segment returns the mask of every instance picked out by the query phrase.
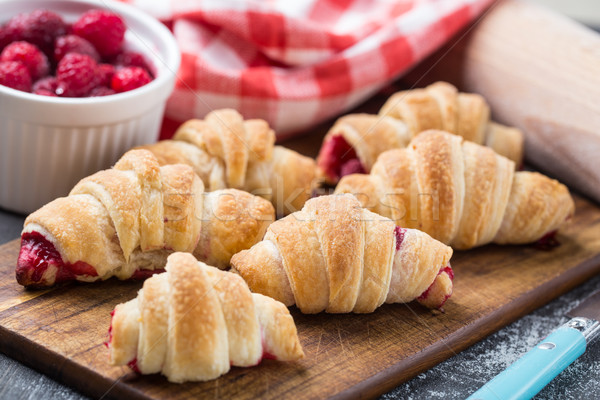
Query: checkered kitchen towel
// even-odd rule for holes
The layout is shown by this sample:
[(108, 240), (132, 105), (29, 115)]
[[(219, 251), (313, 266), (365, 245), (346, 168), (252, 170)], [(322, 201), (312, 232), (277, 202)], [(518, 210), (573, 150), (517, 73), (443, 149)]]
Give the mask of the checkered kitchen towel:
[(344, 112), (366, 99), (438, 48), (454, 34), (484, 11), (493, 0), (205, 0), (128, 0), (134, 5), (155, 16), (171, 27), (183, 54), (177, 85), (168, 103), (166, 114), (168, 119), (181, 122), (194, 117), (202, 117), (211, 110), (227, 107), (237, 109), (247, 118), (263, 118), (273, 126), (279, 138), (291, 135)]

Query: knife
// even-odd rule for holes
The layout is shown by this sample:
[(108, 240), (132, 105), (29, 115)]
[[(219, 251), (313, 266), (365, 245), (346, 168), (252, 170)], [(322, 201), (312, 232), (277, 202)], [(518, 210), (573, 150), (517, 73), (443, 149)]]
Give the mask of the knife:
[(600, 291), (597, 291), (566, 314), (571, 319), (549, 335), (544, 340), (473, 394), (466, 400), (504, 400), (529, 399), (533, 397), (555, 377), (584, 353), (588, 344), (600, 337)]

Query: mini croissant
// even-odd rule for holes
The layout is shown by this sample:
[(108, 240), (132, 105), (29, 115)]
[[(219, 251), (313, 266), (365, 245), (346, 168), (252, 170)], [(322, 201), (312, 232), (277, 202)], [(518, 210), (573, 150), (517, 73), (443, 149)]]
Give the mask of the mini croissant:
[(72, 190), (68, 197), (56, 199), (28, 216), (25, 222), (16, 272), (17, 281), (24, 286), (43, 287), (66, 281), (75, 280), (90, 282), (115, 276), (122, 279), (147, 277), (163, 266), (167, 256), (174, 251), (193, 252), (197, 258), (223, 268), (227, 266), (232, 255), (251, 246), (262, 238), (267, 227), (274, 219), (274, 209), (268, 201), (245, 192), (233, 189), (204, 193), (203, 183), (189, 166), (180, 164), (160, 167), (154, 155), (146, 150), (133, 150), (126, 153), (112, 169), (102, 171), (81, 180)]
[(515, 172), (513, 162), (490, 149), (446, 132), (431, 130), (420, 134), (412, 140), (407, 148), (391, 150), (381, 154), (369, 175), (353, 174), (342, 177), (334, 193), (354, 193), (363, 206), (374, 212), (392, 219), (399, 225), (422, 230), (436, 239), (457, 249), (467, 249), (492, 242), (500, 244), (521, 244), (533, 242), (558, 229), (574, 212), (574, 203), (566, 186), (541, 174), (533, 172)]
[(278, 214), (282, 215), (298, 210), (311, 195), (311, 187), (315, 174), (315, 161), (281, 146), (274, 146), (275, 134), (266, 121), (257, 119), (246, 120), (236, 111), (229, 108), (210, 112), (204, 120), (194, 119), (186, 122), (176, 131), (173, 140), (167, 140), (141, 147), (153, 152), (162, 165), (181, 163), (192, 166), (209, 191), (226, 188), (237, 188), (263, 197), (272, 202)]
[(257, 365), (264, 358), (288, 361), (300, 359), (304, 355), (298, 338), (295, 324), (287, 308), (282, 304), (263, 295), (251, 293), (244, 281), (237, 275), (208, 266), (186, 253), (173, 253), (167, 258), (166, 272), (154, 276), (145, 281), (137, 297), (125, 303), (117, 305), (112, 314), (108, 345), (111, 365), (128, 365), (141, 374), (163, 373), (170, 382), (203, 381), (214, 379), (228, 372), (231, 366), (247, 367)]
[(351, 114), (338, 119), (325, 137), (317, 161), (319, 179), (329, 184), (336, 184), (341, 177), (353, 173), (368, 173), (380, 154), (387, 150), (406, 147), (411, 139), (420, 132), (430, 129), (438, 129), (457, 134), (467, 140), (490, 147), (500, 154), (520, 164), (523, 153), (523, 135), (520, 130), (504, 126), (490, 121), (490, 110), (484, 98), (477, 94), (461, 93), (451, 84), (444, 82), (437, 82), (423, 89), (416, 89), (399, 92), (391, 96), (381, 109), (379, 115), (361, 114)]
[(253, 292), (261, 293), (277, 300), (288, 306), (295, 305), (304, 313), (317, 313), (324, 311), (331, 313), (369, 313), (384, 303), (409, 302), (416, 299), (427, 307), (440, 308), (451, 295), (453, 274), (449, 262), (452, 252), (451, 248), (416, 230), (396, 227), (392, 221), (362, 208), (356, 197), (349, 195), (332, 195), (319, 197), (309, 200), (301, 211), (292, 214), (271, 224), (263, 240), (252, 247), (233, 256), (231, 262), (233, 271), (240, 274)]

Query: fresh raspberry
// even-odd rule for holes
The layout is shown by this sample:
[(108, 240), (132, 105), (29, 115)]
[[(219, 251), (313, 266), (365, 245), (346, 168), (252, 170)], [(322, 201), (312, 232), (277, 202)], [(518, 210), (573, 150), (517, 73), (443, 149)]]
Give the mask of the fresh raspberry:
[(117, 55), (121, 50), (123, 44), (126, 27), (122, 19), (117, 15), (107, 11), (94, 9), (85, 13), (74, 23), (72, 28), (74, 34), (86, 39), (94, 45), (102, 57), (109, 57)]
[(58, 86), (57, 78), (53, 76), (47, 76), (34, 82), (32, 89), (33, 93), (37, 93), (39, 91), (45, 91), (55, 93)]
[(65, 35), (56, 39), (54, 50), (54, 59), (58, 62), (68, 53), (72, 52), (87, 55), (93, 58), (96, 62), (100, 62), (100, 57), (97, 51), (91, 43), (84, 38), (74, 35)]
[(31, 90), (32, 80), (26, 66), (19, 62), (11, 61), (0, 62), (0, 84), (17, 90), (28, 92)]
[(148, 73), (143, 69), (139, 67), (123, 67), (115, 72), (111, 84), (112, 89), (119, 93), (129, 91), (140, 87), (148, 83), (152, 80)]
[(49, 65), (47, 57), (34, 45), (24, 41), (18, 41), (7, 45), (0, 54), (0, 61), (14, 61), (23, 63), (27, 68), (32, 79), (37, 79), (48, 74), (49, 70)]
[(140, 67), (146, 70), (150, 73), (150, 68), (149, 68), (145, 58), (141, 53), (125, 51), (119, 54), (114, 60), (114, 64), (121, 66), (135, 66)]
[(97, 68), (96, 75), (97, 73), (97, 78), (96, 85), (101, 86), (110, 87), (111, 85), (112, 78), (115, 72), (115, 67), (110, 64), (99, 64)]
[(116, 93), (114, 90), (105, 86), (99, 86), (95, 88), (90, 92), (89, 97), (98, 97), (112, 95)]
[(56, 92), (59, 96), (68, 97), (77, 97), (86, 96), (96, 84), (96, 70), (97, 64), (90, 56), (76, 53), (69, 53), (62, 58), (57, 67), (57, 74), (58, 86)]
[(60, 15), (48, 10), (36, 10), (28, 14), (19, 14), (8, 21), (6, 27), (13, 36), (13, 40), (23, 40), (31, 43), (35, 45), (47, 55), (51, 56), (55, 38), (66, 34), (68, 27)]
[(39, 89), (33, 91), (34, 94), (46, 96), (51, 97), (58, 97), (55, 92), (44, 89)]
[(11, 31), (5, 27), (4, 26), (0, 26), (0, 51), (2, 51), (6, 46), (12, 42), (13, 42), (13, 36)]

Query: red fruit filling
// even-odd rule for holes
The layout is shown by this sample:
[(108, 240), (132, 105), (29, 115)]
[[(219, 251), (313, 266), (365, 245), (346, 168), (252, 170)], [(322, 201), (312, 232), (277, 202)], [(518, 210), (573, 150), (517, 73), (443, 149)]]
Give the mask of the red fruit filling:
[(261, 360), (259, 360), (259, 364), (263, 359), (271, 359), (276, 360), (277, 358), (276, 356), (268, 352), (264, 351), (264, 346), (263, 348), (263, 352), (261, 358)]
[(87, 55), (93, 58), (96, 62), (100, 62), (100, 56), (92, 44), (84, 38), (74, 35), (65, 35), (56, 39), (54, 50), (54, 58), (57, 63), (67, 54), (72, 52)]
[(17, 90), (28, 92), (31, 90), (32, 81), (28, 70), (21, 62), (6, 61), (4, 62), (0, 62), (0, 84)]
[[(449, 264), (443, 268), (440, 269), (437, 275), (441, 275), (442, 273), (446, 273), (452, 282), (454, 280), (454, 276), (453, 271), (450, 264)], [(433, 282), (417, 299), (418, 300), (425, 300), (429, 295), (430, 291), (434, 284)], [(441, 308), (445, 303), (451, 295), (452, 294), (447, 294), (441, 302), (438, 307), (438, 308), (442, 309)]]
[(265, 338), (264, 331), (261, 325), (260, 329), (261, 331), (261, 340), (262, 354), (260, 359), (258, 360), (257, 365), (264, 359), (271, 359), (276, 360), (277, 358), (276, 356), (266, 351)]
[(141, 374), (141, 372), (138, 367), (137, 362), (137, 357), (126, 364), (132, 369), (132, 370), (138, 374)]
[(539, 239), (533, 244), (536, 249), (547, 251), (551, 250), (557, 247), (561, 244), (556, 237), (557, 233), (557, 229), (553, 231), (549, 232)]
[(396, 250), (397, 252), (400, 248), (404, 239), (406, 229), (396, 226), (394, 232), (396, 239)]
[(74, 23), (72, 28), (74, 34), (87, 40), (94, 45), (102, 57), (109, 57), (117, 55), (121, 50), (123, 44), (126, 27), (122, 19), (117, 15), (108, 11), (94, 9), (85, 13)]
[(113, 335), (113, 323), (114, 315), (116, 310), (114, 309), (110, 312), (111, 319), (108, 331), (108, 337), (109, 335), (108, 341), (104, 342), (104, 345), (108, 348), (109, 348), (112, 341)]
[[(16, 278), (19, 283), (25, 286), (32, 287), (40, 287), (74, 280), (79, 276), (97, 276), (96, 270), (91, 266), (85, 262), (79, 261), (73, 264), (69, 263), (65, 263), (59, 253), (51, 242), (50, 242), (40, 233), (34, 231), (22, 234), (21, 246), (16, 269)], [(54, 282), (50, 282), (44, 281), (43, 275), (51, 266), (57, 269)]]
[(62, 58), (57, 67), (57, 74), (58, 86), (56, 92), (59, 96), (74, 97), (79, 97), (88, 95), (91, 90), (96, 86), (96, 62), (90, 56), (76, 53), (69, 53)]
[(138, 270), (134, 271), (134, 272), (130, 279), (135, 280), (144, 280), (150, 277), (155, 274), (161, 273), (166, 271), (163, 269), (159, 269), (149, 270), (146, 269), (142, 270)]
[(336, 182), (343, 176), (353, 173), (365, 173), (366, 171), (364, 167), (358, 158), (356, 152), (352, 146), (346, 141), (342, 135), (338, 134), (332, 136), (324, 143), (319, 155), (319, 166), (330, 180)]
[(123, 67), (114, 73), (111, 83), (111, 88), (118, 93), (129, 91), (143, 86), (153, 80), (145, 69), (138, 67)]
[(33, 80), (46, 76), (49, 72), (49, 65), (47, 57), (34, 45), (24, 41), (17, 41), (6, 46), (0, 55), (0, 61), (13, 61), (22, 63), (28, 70), (30, 75)]

